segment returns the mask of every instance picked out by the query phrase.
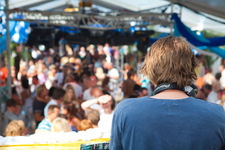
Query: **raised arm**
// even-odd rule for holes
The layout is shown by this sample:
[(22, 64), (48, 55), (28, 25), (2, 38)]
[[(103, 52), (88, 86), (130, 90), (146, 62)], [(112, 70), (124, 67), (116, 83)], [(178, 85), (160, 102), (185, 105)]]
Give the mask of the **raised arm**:
[(111, 100), (112, 97), (109, 95), (102, 95), (104, 96), (100, 96), (99, 98), (88, 100), (82, 103), (81, 106), (83, 110), (86, 110), (90, 108), (90, 106), (98, 103), (105, 103)]

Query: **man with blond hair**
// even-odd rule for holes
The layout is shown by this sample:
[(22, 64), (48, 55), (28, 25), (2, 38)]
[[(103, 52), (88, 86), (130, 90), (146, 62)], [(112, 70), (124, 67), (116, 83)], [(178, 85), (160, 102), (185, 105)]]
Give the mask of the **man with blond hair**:
[(197, 77), (194, 70), (197, 65), (197, 61), (188, 44), (183, 39), (171, 36), (168, 36), (160, 39), (153, 44), (150, 49), (145, 58), (144, 65), (141, 72), (148, 77), (155, 86), (154, 95), (150, 97), (135, 98), (123, 101), (119, 103), (114, 113), (110, 143), (110, 150), (144, 150), (148, 149), (153, 150), (188, 150), (225, 149), (225, 114), (223, 108), (219, 105), (200, 100), (193, 97), (196, 92), (196, 88), (192, 84)]

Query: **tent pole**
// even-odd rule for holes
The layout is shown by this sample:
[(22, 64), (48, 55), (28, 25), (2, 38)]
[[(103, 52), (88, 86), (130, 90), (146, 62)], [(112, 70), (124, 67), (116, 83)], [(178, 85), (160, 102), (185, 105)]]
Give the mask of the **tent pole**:
[(6, 7), (5, 8), (6, 12), (5, 10), (6, 16), (6, 25), (7, 35), (6, 42), (7, 58), (7, 67), (8, 71), (7, 84), (7, 90), (8, 98), (11, 98), (12, 93), (11, 88), (11, 64), (10, 55), (11, 57), (10, 43), (9, 22), (9, 7), (8, 0), (5, 0)]
[[(173, 22), (171, 22), (170, 29), (170, 34), (173, 35)], [(171, 2), (171, 14), (173, 14), (173, 2)]]

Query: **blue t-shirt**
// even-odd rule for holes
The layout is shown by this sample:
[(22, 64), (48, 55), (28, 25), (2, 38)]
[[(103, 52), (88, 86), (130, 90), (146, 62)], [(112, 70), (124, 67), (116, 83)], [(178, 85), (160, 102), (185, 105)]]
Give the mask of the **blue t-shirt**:
[(215, 150), (224, 149), (225, 143), (225, 113), (222, 107), (216, 104), (210, 103), (190, 97), (185, 99), (172, 100), (166, 99), (156, 99), (148, 97), (144, 97), (140, 98), (130, 99), (125, 100), (118, 104), (113, 118), (111, 138), (110, 141), (110, 150), (186, 150)]

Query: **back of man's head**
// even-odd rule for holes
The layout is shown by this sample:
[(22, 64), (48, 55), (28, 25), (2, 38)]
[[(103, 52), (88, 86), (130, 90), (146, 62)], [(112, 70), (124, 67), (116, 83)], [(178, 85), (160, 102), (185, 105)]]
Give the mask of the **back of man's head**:
[(55, 88), (57, 89), (54, 89), (52, 96), (53, 99), (56, 100), (60, 100), (63, 96), (64, 98), (65, 93), (66, 93), (64, 89), (60, 88)]
[(197, 60), (195, 56), (190, 48), (189, 44), (184, 40), (181, 38), (172, 36), (168, 36), (168, 37), (161, 38), (154, 43), (151, 47), (148, 53), (146, 54), (144, 63), (142, 69), (140, 73), (144, 74), (154, 85), (158, 85), (164, 83), (176, 83), (178, 88), (180, 89), (188, 85), (190, 85), (197, 79), (197, 75), (196, 74), (195, 69), (197, 66)]
[(50, 105), (48, 108), (48, 114), (47, 119), (51, 122), (58, 116), (60, 108), (58, 105)]

